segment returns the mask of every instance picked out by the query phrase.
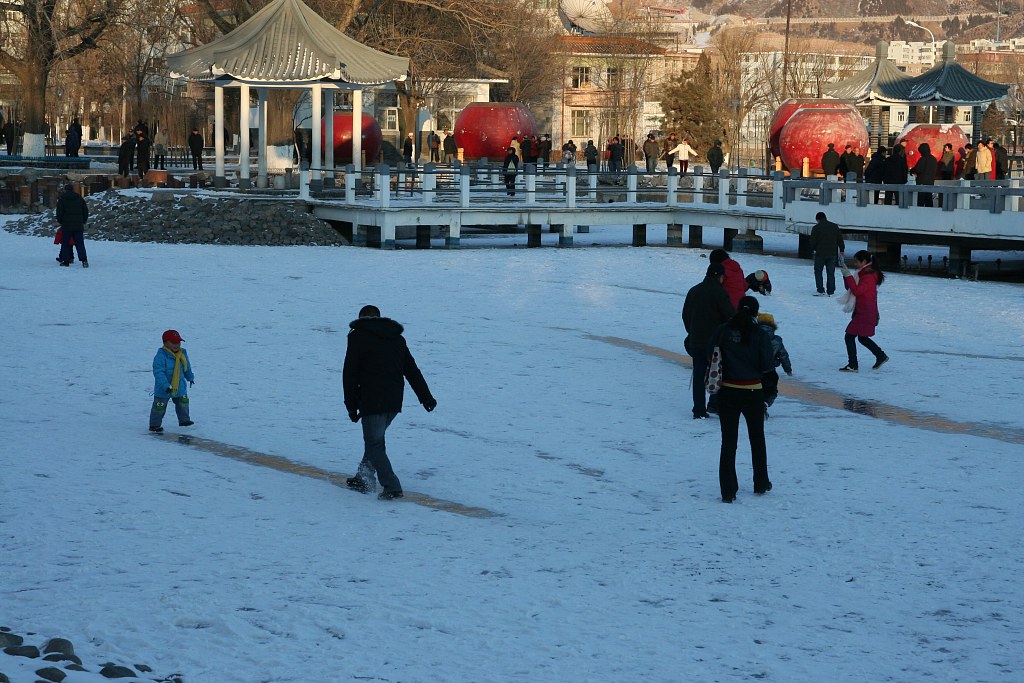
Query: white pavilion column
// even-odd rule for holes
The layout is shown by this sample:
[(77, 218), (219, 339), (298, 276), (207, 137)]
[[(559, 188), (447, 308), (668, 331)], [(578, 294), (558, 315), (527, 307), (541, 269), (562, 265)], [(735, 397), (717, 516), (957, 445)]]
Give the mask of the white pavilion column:
[(267, 116), (268, 88), (258, 88), (258, 154), (257, 187), (265, 189), (268, 185), (267, 153), (268, 149), (267, 138)]
[(250, 168), (250, 85), (242, 83), (239, 90), (240, 94), (239, 118), (240, 140), (238, 154), (238, 168), (239, 188), (247, 189), (251, 186)]
[(311, 97), (311, 117), (312, 135), (311, 139), (312, 153), (310, 183), (314, 190), (322, 189), (322, 166), (323, 150), (321, 129), (323, 108), (322, 99), (322, 87), (319, 83), (312, 86)]
[(215, 166), (214, 187), (226, 187), (224, 151), (224, 89), (222, 85), (216, 83), (214, 94), (215, 124), (214, 138), (215, 148)]
[(325, 165), (325, 177), (330, 181), (329, 185), (333, 188), (334, 172), (335, 161), (334, 154), (334, 116), (335, 98), (337, 90), (332, 88), (328, 88), (324, 100), (324, 107), (326, 119), (325, 134), (326, 139), (324, 147)]
[(352, 153), (353, 157), (352, 161), (356, 174), (361, 173), (363, 169), (362, 148), (362, 116), (363, 92), (361, 88), (352, 91)]

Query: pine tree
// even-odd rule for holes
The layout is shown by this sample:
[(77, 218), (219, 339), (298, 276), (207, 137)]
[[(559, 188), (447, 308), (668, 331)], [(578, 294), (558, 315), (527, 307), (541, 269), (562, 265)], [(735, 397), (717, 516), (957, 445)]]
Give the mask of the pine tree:
[(721, 139), (723, 131), (727, 126), (725, 111), (717, 105), (719, 97), (710, 60), (706, 54), (702, 54), (693, 70), (682, 74), (680, 80), (668, 86), (661, 104), (665, 115), (664, 133), (676, 132), (678, 137), (687, 139), (689, 143), (699, 154), (711, 147), (716, 139)]

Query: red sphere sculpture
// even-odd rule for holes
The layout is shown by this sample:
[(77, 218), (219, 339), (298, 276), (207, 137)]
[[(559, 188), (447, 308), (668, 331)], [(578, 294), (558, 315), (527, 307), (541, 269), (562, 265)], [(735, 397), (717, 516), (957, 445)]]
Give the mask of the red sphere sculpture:
[[(334, 113), (334, 162), (336, 166), (353, 163), (353, 113)], [(379, 154), (383, 140), (381, 129), (374, 117), (368, 114), (362, 114), (362, 149), (364, 158), (370, 160), (371, 165)], [(327, 139), (327, 123), (325, 119), (322, 123), (322, 135), (323, 147), (326, 151)]]
[(937, 160), (941, 160), (943, 146), (948, 143), (953, 145), (956, 167), (959, 167), (966, 154), (965, 146), (968, 142), (967, 136), (959, 126), (954, 124), (938, 124), (916, 123), (907, 125), (901, 133), (898, 140), (907, 140), (906, 146), (908, 167), (912, 169), (919, 159), (920, 155), (918, 148), (921, 143), (928, 143), (931, 153)]
[(522, 103), (501, 102), (497, 103), (473, 103), (466, 106), (456, 119), (454, 133), (457, 145), (464, 150), (464, 158), (468, 160), (486, 158), (499, 161), (505, 157), (509, 144), (514, 136), (522, 140), (523, 136), (532, 136), (537, 134), (536, 122), (530, 110)]
[(841, 100), (836, 99), (808, 98), (790, 98), (783, 101), (771, 118), (769, 125), (769, 147), (772, 159), (781, 156), (780, 138), (782, 129), (792, 116), (799, 110), (819, 108), (843, 108), (851, 106)]
[(780, 155), (787, 169), (802, 169), (803, 158), (809, 158), (809, 172), (822, 172), (821, 161), (829, 143), (833, 143), (836, 151), (841, 155), (847, 144), (860, 149), (861, 155), (869, 153), (869, 136), (865, 122), (853, 106), (838, 108), (802, 109), (794, 113), (782, 129), (780, 136)]

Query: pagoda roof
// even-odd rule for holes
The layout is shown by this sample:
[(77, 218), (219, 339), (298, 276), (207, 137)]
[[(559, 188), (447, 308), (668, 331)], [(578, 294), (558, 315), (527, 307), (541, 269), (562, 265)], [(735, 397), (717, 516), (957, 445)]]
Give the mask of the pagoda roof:
[(382, 52), (362, 44), (340, 31), (299, 0), (275, 0), (231, 32), (205, 44), (170, 55), (167, 59), (170, 72), (196, 80), (209, 80), (226, 76), (248, 83), (308, 83), (326, 79), (364, 85), (371, 85), (403, 80), (408, 72), (409, 59)]

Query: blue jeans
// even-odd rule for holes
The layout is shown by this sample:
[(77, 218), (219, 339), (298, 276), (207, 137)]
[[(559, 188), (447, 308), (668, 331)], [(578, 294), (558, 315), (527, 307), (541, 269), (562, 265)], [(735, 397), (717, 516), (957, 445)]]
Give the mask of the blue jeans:
[(656, 170), (658, 158), (656, 157), (647, 157), (646, 162), (647, 174), (655, 174)]
[(372, 485), (374, 475), (384, 492), (402, 492), (402, 486), (394, 472), (386, 451), (385, 432), (398, 413), (384, 413), (385, 414), (362, 415), (361, 420), (364, 442), (364, 454), (359, 466), (358, 475)]
[(822, 269), (826, 269), (827, 281), (827, 294), (832, 295), (836, 289), (835, 275), (836, 255), (832, 254), (831, 256), (816, 252), (814, 258), (814, 263), (815, 283), (817, 292), (822, 293), (826, 292), (825, 284), (823, 281)]
[[(72, 259), (74, 249), (77, 253), (79, 261), (85, 263), (88, 259), (84, 241), (84, 229), (80, 228), (76, 229), (62, 229), (62, 239), (59, 259), (63, 262), (69, 263)], [(72, 248), (72, 240), (74, 244)]]
[(720, 485), (723, 498), (734, 497), (738, 489), (735, 461), (738, 439), (739, 421), (741, 414), (745, 419), (751, 450), (754, 488), (755, 492), (764, 492), (770, 484), (768, 473), (764, 425), (764, 415), (765, 411), (764, 394), (761, 389), (742, 389), (723, 386), (719, 392), (719, 415), (722, 440), (720, 454)]

